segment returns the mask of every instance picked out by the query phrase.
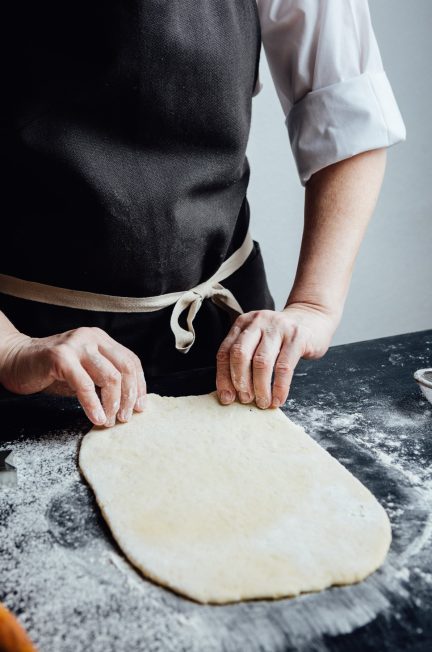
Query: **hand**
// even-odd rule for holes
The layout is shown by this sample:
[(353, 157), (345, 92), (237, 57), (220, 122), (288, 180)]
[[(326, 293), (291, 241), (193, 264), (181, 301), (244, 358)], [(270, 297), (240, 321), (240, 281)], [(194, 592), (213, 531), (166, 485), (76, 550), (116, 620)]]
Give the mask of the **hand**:
[[(82, 327), (59, 334), (41, 338), (33, 338), (17, 332), (5, 337), (0, 356), (0, 384), (10, 391), (20, 394), (28, 394), (44, 391), (48, 393), (67, 395), (76, 395), (89, 419), (95, 424), (110, 426), (115, 425), (116, 417), (124, 423), (130, 419), (134, 410), (141, 412), (144, 408), (146, 395), (146, 383), (140, 360), (134, 353), (114, 340), (102, 329), (95, 327)], [(100, 399), (95, 387), (100, 388)]]
[[(255, 399), (259, 408), (276, 407), (284, 404), (287, 399), (294, 370), (300, 358), (315, 359), (322, 357), (327, 351), (338, 322), (340, 318), (314, 306), (298, 303), (289, 305), (283, 311), (265, 310), (257, 310), (239, 315), (218, 350), (216, 383), (219, 400), (224, 404), (228, 404), (235, 400), (237, 391), (241, 403), (250, 403)], [(274, 368), (273, 389), (271, 385), (271, 379)], [(222, 392), (228, 392), (228, 396), (224, 397)]]

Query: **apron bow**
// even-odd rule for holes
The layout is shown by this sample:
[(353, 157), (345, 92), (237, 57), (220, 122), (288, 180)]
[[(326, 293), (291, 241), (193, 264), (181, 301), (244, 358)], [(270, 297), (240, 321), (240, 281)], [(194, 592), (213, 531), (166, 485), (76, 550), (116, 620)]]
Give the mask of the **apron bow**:
[[(233, 321), (239, 314), (243, 314), (242, 308), (230, 290), (224, 287), (218, 282), (213, 282), (212, 284), (204, 283), (194, 288), (183, 293), (176, 302), (173, 309), (170, 320), (170, 325), (175, 337), (176, 349), (186, 354), (189, 351), (195, 340), (195, 331), (193, 325), (193, 321), (205, 298), (209, 298), (217, 305), (229, 313)], [(179, 317), (188, 308), (187, 321), (188, 331), (179, 325)]]

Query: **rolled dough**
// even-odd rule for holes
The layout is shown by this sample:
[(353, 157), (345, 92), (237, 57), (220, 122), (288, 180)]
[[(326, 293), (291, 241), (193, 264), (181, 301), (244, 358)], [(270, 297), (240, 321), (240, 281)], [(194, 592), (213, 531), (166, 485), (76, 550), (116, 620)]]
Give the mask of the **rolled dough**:
[(110, 429), (95, 426), (83, 439), (79, 456), (79, 467), (94, 491), (97, 501), (114, 537), (129, 560), (148, 578), (202, 603), (225, 603), (245, 599), (282, 597), (361, 581), (384, 561), (391, 539), (391, 528), (386, 512), (366, 487), (279, 409), (262, 410), (251, 404), (220, 405), (215, 391), (201, 396), (170, 397), (149, 393), (146, 411), (135, 414), (128, 423), (119, 423)]

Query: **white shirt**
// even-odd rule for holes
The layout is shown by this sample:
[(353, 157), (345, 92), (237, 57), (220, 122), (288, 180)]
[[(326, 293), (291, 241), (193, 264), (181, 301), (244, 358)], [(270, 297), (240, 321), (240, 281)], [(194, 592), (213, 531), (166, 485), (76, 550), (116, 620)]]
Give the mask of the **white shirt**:
[[(406, 138), (405, 126), (384, 68), (371, 22), (367, 0), (256, 0), (259, 12), (263, 47), (273, 80), (284, 114), (292, 150), (302, 185), (306, 183), (312, 174), (326, 166), (364, 151), (392, 145)], [(258, 78), (253, 97), (261, 91), (262, 83)]]

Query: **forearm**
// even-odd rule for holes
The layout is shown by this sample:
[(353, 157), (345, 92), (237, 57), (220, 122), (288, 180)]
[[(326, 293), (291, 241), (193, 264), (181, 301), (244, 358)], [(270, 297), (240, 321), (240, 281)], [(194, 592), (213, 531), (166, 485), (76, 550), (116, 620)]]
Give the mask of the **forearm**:
[(0, 313), (0, 367), (2, 362), (3, 357), (17, 339), (18, 337), (22, 337), (23, 335), (13, 324), (6, 316), (1, 310)]
[(327, 167), (314, 174), (306, 185), (304, 227), (301, 249), (296, 277), (285, 307), (294, 304), (307, 304), (331, 315), (338, 321), (341, 315), (348, 290), (355, 260), (367, 226), (374, 210), (382, 183), (386, 161), (386, 148), (365, 152)]
[(6, 316), (1, 310), (0, 313), (0, 340), (5, 336), (11, 333), (17, 333), (19, 332), (9, 319)]

